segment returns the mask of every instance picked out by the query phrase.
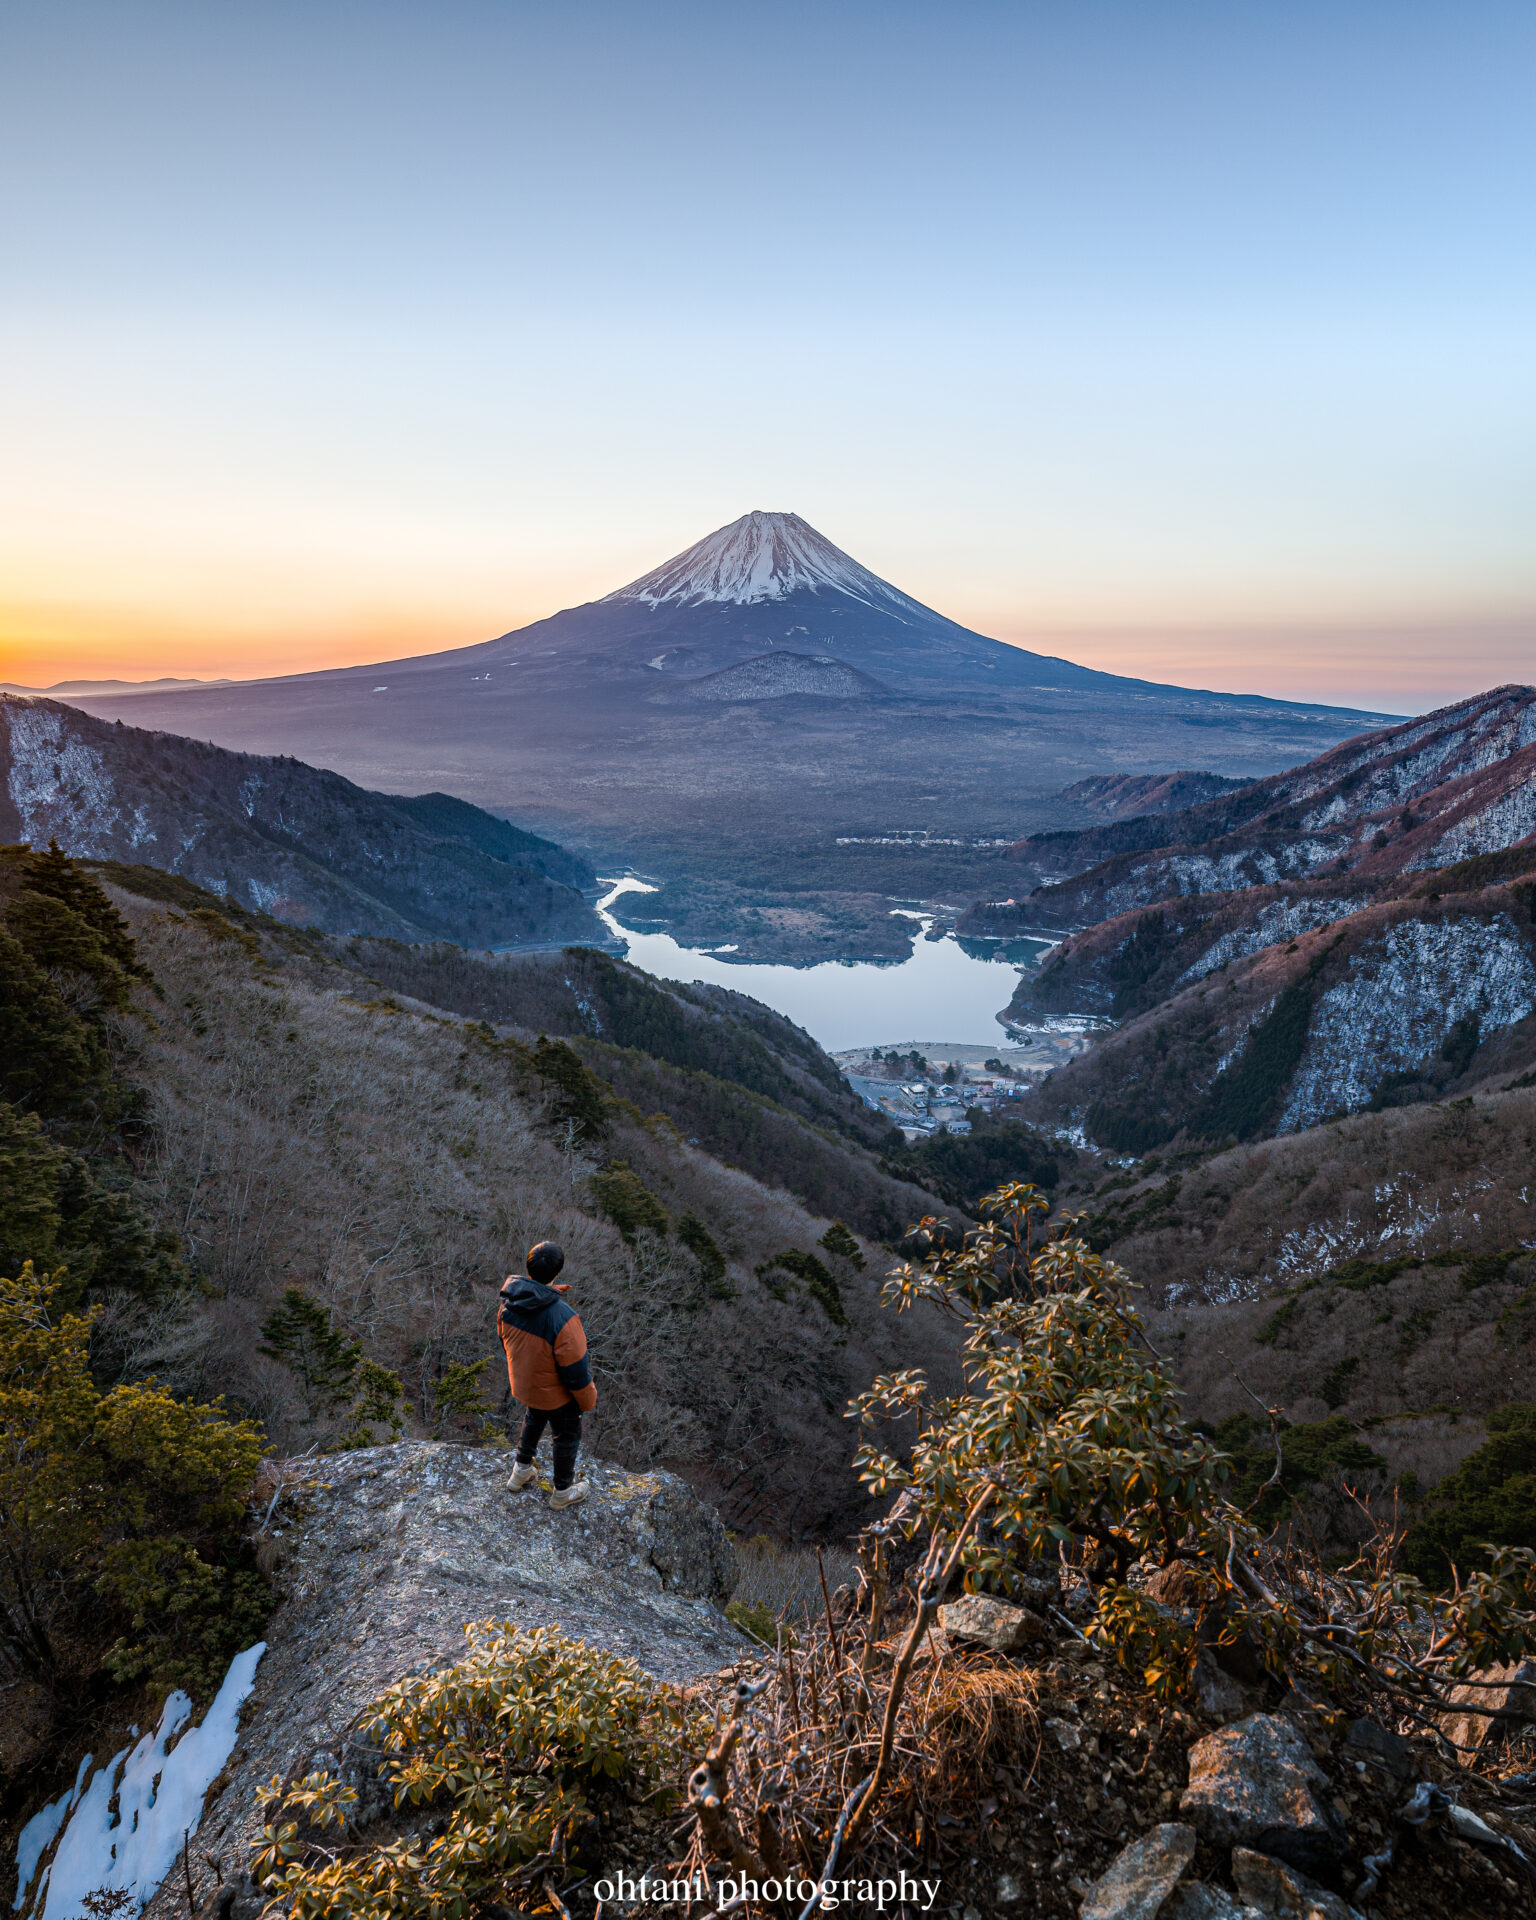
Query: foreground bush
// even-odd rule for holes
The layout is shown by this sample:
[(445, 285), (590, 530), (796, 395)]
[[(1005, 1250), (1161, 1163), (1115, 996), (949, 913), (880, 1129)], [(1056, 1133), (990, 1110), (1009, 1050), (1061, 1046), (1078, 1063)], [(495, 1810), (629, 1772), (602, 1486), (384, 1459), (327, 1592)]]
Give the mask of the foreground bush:
[(526, 1891), (563, 1878), (564, 1855), (589, 1812), (589, 1796), (607, 1782), (635, 1798), (649, 1796), (677, 1770), (677, 1749), (699, 1730), (678, 1693), (653, 1681), (634, 1662), (597, 1652), (548, 1628), (522, 1633), (510, 1623), (483, 1622), (465, 1629), (473, 1644), (469, 1657), (448, 1671), (403, 1681), (381, 1696), (359, 1730), (380, 1749), (379, 1775), (396, 1805), (431, 1810), (435, 1817), (388, 1845), (349, 1844), (348, 1822), (358, 1805), (358, 1792), (333, 1773), (314, 1773), (288, 1789), (275, 1784), (263, 1796), (268, 1815), (254, 1877), (277, 1911), (299, 1920), (363, 1920), (364, 1915), (407, 1914), (426, 1920), (456, 1920), (498, 1904), (520, 1906)]
[[(860, 1538), (858, 1596), (755, 1685), (744, 1685), (689, 1783), (697, 1820), (687, 1871), (829, 1879), (871, 1850), (891, 1862), (889, 1835), (907, 1833), (917, 1847), (966, 1763), (953, 1729), (986, 1727), (1016, 1745), (1034, 1715), (1027, 1675), (997, 1662), (965, 1683), (972, 1691), (936, 1706), (933, 1687), (908, 1685), (940, 1601), (957, 1587), (1028, 1593), (1027, 1572), (1063, 1566), (1088, 1589), (1087, 1634), (1153, 1695), (1170, 1699), (1190, 1686), (1200, 1638), (1248, 1642), (1279, 1694), (1288, 1686), (1357, 1711), (1395, 1709), (1422, 1719), (1471, 1670), (1536, 1649), (1536, 1553), (1489, 1546), (1483, 1567), (1440, 1594), (1395, 1569), (1392, 1538), (1379, 1538), (1356, 1565), (1333, 1571), (1260, 1530), (1232, 1498), (1231, 1462), (1212, 1440), (1186, 1425), (1171, 1376), (1147, 1341), (1122, 1272), (1069, 1232), (1035, 1251), (1031, 1231), (1045, 1204), (1034, 1188), (1013, 1185), (986, 1197), (984, 1223), (957, 1243), (932, 1220), (916, 1232), (927, 1253), (892, 1274), (886, 1297), (901, 1308), (927, 1301), (959, 1323), (968, 1392), (933, 1401), (918, 1370), (880, 1378), (853, 1406), (867, 1430), (857, 1466), (871, 1492), (896, 1496), (886, 1516)], [(1146, 1590), (1147, 1575), (1179, 1569), (1180, 1606), (1161, 1605)], [(1277, 1432), (1271, 1481), (1253, 1491), (1255, 1507), (1280, 1483), (1285, 1463)], [(893, 1551), (921, 1554), (903, 1582), (893, 1576)], [(876, 1428), (899, 1421), (904, 1445), (886, 1444)]]
[(250, 1421), (231, 1422), (219, 1406), (181, 1403), (150, 1381), (99, 1392), (87, 1367), (91, 1316), (58, 1312), (66, 1275), (40, 1276), (28, 1262), (17, 1277), (0, 1279), (0, 1671), (39, 1683), (53, 1696), (74, 1696), (101, 1659), (118, 1680), (149, 1678), (207, 1696), (235, 1651), (254, 1640), (269, 1603), (265, 1586), (242, 1561), (241, 1531), (246, 1499), (261, 1453), (261, 1431)]

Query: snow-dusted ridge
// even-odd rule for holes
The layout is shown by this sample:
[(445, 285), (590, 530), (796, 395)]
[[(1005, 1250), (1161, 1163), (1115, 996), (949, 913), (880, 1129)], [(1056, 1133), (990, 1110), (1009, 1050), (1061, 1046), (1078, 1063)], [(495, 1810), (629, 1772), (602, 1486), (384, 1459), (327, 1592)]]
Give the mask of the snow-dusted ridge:
[(649, 573), (605, 597), (609, 601), (639, 600), (654, 606), (665, 602), (745, 605), (780, 599), (799, 591), (836, 591), (878, 608), (932, 620), (937, 617), (854, 560), (794, 513), (753, 511), (713, 533)]

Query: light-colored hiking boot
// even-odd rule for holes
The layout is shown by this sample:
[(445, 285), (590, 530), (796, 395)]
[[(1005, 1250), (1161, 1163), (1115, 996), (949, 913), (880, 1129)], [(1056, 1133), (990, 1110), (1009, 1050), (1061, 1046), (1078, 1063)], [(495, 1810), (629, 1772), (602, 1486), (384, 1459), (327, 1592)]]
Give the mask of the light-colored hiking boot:
[(525, 1465), (519, 1462), (507, 1482), (510, 1491), (520, 1491), (534, 1482), (537, 1476), (537, 1465), (532, 1463)]
[(584, 1478), (573, 1483), (570, 1487), (554, 1490), (550, 1496), (549, 1507), (557, 1511), (579, 1503), (586, 1499), (590, 1491), (590, 1483)]

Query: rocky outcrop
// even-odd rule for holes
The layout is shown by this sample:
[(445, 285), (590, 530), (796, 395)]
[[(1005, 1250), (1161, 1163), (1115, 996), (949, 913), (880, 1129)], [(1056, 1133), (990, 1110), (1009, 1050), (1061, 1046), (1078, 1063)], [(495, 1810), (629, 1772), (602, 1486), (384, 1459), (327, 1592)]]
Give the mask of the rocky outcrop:
[(1455, 1710), (1441, 1716), (1441, 1727), (1467, 1765), (1475, 1761), (1480, 1749), (1498, 1725), (1536, 1721), (1536, 1660), (1527, 1658), (1518, 1663), (1481, 1670), (1470, 1682), (1453, 1688), (1450, 1696)]
[[(681, 1683), (736, 1662), (752, 1648), (719, 1611), (733, 1584), (733, 1552), (719, 1517), (671, 1473), (634, 1473), (597, 1461), (585, 1468), (593, 1493), (587, 1502), (555, 1514), (537, 1486), (514, 1496), (506, 1485), (512, 1457), (498, 1450), (424, 1442), (403, 1443), (290, 1464), (280, 1470), (272, 1514), (259, 1549), (283, 1590), (236, 1749), (210, 1796), (197, 1843), (205, 1866), (228, 1885), (237, 1884), (260, 1826), (256, 1787), (346, 1752), (346, 1735), (368, 1703), (403, 1676), (454, 1663), (466, 1653), (465, 1624), (489, 1619), (528, 1628), (551, 1625), (594, 1646), (635, 1659), (656, 1677)], [(150, 1911), (168, 1915), (177, 1904), (169, 1887)]]
[(1232, 1875), (1242, 1902), (1270, 1920), (1360, 1920), (1347, 1901), (1312, 1882), (1304, 1875), (1270, 1855), (1239, 1847), (1232, 1851)]

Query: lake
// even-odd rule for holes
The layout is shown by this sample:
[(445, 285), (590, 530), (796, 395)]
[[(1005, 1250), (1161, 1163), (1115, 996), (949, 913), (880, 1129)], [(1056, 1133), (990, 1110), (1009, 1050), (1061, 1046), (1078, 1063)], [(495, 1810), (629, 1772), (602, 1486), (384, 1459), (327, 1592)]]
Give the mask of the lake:
[[(736, 963), (718, 952), (686, 948), (665, 934), (635, 932), (620, 925), (609, 909), (624, 893), (658, 890), (630, 877), (613, 882), (596, 908), (613, 934), (625, 943), (631, 964), (662, 979), (722, 985), (756, 998), (804, 1027), (828, 1052), (927, 1041), (1002, 1049), (1008, 1041), (995, 1016), (1008, 1004), (1019, 975), (1036, 964), (1050, 941), (960, 942), (952, 934), (933, 942), (919, 936), (908, 959), (896, 961), (832, 961), (801, 967), (780, 964)], [(911, 915), (927, 927), (927, 916)]]

